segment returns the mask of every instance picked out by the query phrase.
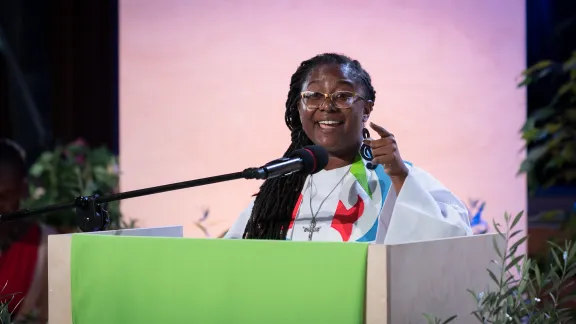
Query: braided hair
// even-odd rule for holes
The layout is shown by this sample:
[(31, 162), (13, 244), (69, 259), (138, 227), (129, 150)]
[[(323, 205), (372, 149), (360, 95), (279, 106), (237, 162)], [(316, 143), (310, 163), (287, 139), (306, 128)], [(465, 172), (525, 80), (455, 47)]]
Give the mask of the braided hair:
[[(244, 235), (244, 239), (260, 239), (285, 240), (295, 206), (303, 188), (307, 175), (291, 174), (287, 176), (268, 179), (264, 182), (256, 196), (251, 216), (246, 226)], [(287, 157), (293, 151), (313, 144), (303, 130), (298, 109), (298, 104), (303, 86), (311, 71), (318, 66), (327, 65), (340, 65), (348, 69), (354, 79), (358, 80), (362, 84), (366, 99), (375, 101), (375, 91), (372, 85), (370, 76), (362, 67), (359, 62), (343, 55), (331, 53), (326, 53), (314, 57), (301, 63), (291, 78), (290, 87), (286, 101), (285, 122), (291, 133), (291, 143), (283, 156)]]

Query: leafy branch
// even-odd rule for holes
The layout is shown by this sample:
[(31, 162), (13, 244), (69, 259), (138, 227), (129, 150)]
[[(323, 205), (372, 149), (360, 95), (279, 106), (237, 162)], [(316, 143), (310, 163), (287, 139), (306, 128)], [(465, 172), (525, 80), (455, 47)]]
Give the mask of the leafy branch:
[[(0, 324), (12, 324), (12, 314), (9, 309), (9, 305), (14, 301), (18, 293), (4, 294), (4, 292), (8, 284), (7, 281), (0, 291)], [(17, 308), (23, 299), (22, 298), (14, 308)]]
[[(576, 293), (573, 278), (576, 274), (576, 244), (566, 241), (563, 247), (549, 241), (553, 258), (548, 270), (542, 272), (537, 263), (524, 255), (517, 255), (517, 249), (526, 241), (527, 236), (521, 237), (512, 243), (513, 239), (523, 232), (515, 229), (521, 218), (523, 213), (519, 213), (514, 217), (505, 213), (505, 229), (502, 231), (500, 224), (493, 222), (495, 228), (498, 234), (494, 241), (494, 246), (498, 259), (493, 261), (498, 271), (487, 269), (488, 275), (494, 285), (495, 289), (478, 292), (469, 290), (476, 302), (477, 308), (470, 313), (481, 323), (492, 323), (497, 324), (516, 323), (561, 324), (574, 322), (574, 318), (566, 304), (576, 299)], [(444, 321), (429, 315), (424, 315), (430, 324), (441, 324), (453, 322), (457, 318), (453, 316)]]
[(569, 183), (576, 180), (576, 50), (571, 57), (564, 62), (542, 61), (525, 70), (519, 87), (524, 87), (539, 84), (544, 80), (559, 83), (555, 94), (548, 104), (534, 111), (527, 119), (522, 129), (522, 137), (529, 149), (526, 157), (520, 167), (519, 173), (527, 173), (530, 190), (534, 192), (538, 187), (549, 187), (555, 185)]

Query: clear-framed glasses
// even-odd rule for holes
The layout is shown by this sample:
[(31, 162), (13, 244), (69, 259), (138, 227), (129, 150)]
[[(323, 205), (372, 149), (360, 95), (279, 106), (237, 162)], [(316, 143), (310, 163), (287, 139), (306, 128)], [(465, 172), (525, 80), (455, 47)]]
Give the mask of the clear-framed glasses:
[(368, 100), (354, 92), (348, 91), (338, 91), (331, 94), (327, 94), (319, 92), (309, 91), (302, 91), (301, 94), (302, 101), (306, 108), (312, 110), (317, 109), (323, 105), (329, 97), (331, 102), (335, 108), (342, 109), (346, 109), (350, 108), (357, 99), (361, 99), (370, 102), (372, 101)]

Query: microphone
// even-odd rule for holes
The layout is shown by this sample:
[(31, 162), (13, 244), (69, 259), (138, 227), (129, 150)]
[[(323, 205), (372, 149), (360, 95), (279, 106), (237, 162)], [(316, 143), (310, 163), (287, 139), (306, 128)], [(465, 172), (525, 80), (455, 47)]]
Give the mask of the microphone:
[(244, 178), (249, 179), (268, 179), (288, 175), (294, 173), (303, 174), (307, 175), (316, 173), (325, 168), (328, 162), (328, 153), (324, 148), (318, 145), (311, 146), (307, 146), (290, 153), (288, 157), (283, 158), (272, 161), (259, 168), (250, 168), (243, 171)]

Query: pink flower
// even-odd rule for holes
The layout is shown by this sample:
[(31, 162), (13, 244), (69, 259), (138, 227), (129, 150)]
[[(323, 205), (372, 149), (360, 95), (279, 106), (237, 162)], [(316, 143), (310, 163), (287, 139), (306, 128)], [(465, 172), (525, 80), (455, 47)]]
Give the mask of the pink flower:
[(83, 147), (87, 146), (87, 142), (83, 139), (81, 138), (79, 138), (69, 144), (71, 146), (78, 146)]
[(81, 138), (79, 138), (74, 141), (69, 143), (67, 147), (63, 152), (65, 157), (73, 159), (75, 163), (80, 164), (84, 164), (87, 158), (83, 155), (74, 156), (73, 151), (70, 150), (70, 148), (83, 148), (88, 146), (86, 141)]

